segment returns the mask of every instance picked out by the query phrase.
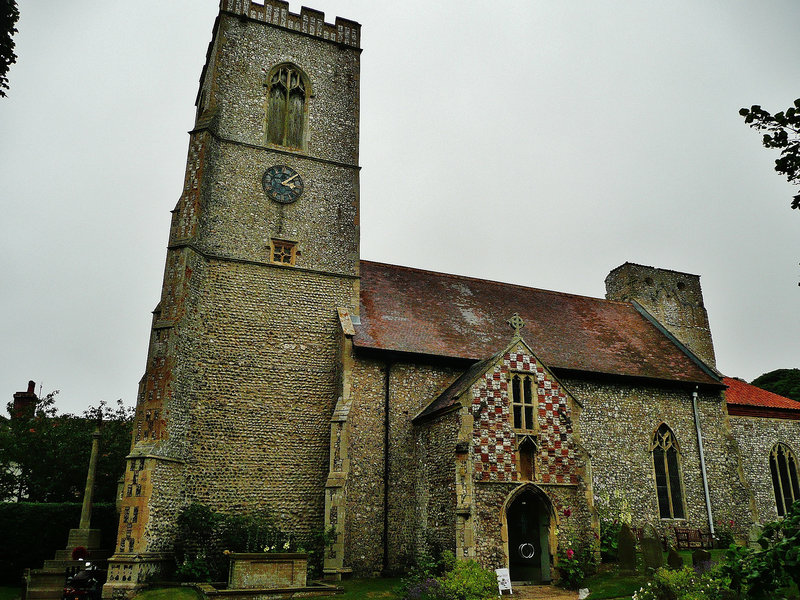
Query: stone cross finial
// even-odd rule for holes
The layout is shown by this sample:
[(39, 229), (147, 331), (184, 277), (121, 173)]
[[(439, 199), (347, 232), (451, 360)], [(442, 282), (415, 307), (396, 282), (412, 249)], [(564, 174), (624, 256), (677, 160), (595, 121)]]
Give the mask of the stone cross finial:
[(525, 325), (524, 320), (516, 313), (512, 314), (514, 315), (506, 322), (514, 329), (516, 337), (520, 335), (520, 331)]

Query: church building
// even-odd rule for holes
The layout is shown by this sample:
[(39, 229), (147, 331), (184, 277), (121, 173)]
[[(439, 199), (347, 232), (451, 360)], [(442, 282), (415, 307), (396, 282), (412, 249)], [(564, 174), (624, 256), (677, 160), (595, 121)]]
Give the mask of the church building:
[(509, 567), (514, 581), (551, 581), (561, 550), (598, 547), (598, 507), (607, 497), (624, 498), (634, 526), (653, 525), (668, 534), (673, 526), (712, 530), (718, 520), (733, 521), (742, 536), (753, 522), (777, 517), (796, 498), (800, 429), (800, 404), (722, 376), (716, 369), (713, 342), (698, 276), (625, 262), (606, 277), (606, 298), (594, 298), (362, 260), (359, 249), (359, 148), (360, 24), (340, 17), (328, 24), (323, 13), (305, 7), (295, 15), (282, 0), (222, 0), (200, 81), (183, 190), (172, 215), (161, 299), (154, 311), (146, 370), (139, 386), (131, 452), (127, 462), (118, 537), (104, 596), (125, 595), (169, 567), (179, 509), (195, 501), (230, 514), (270, 508), (286, 531), (301, 537), (332, 526), (337, 536), (325, 556), (324, 571), (333, 578), (401, 572), (419, 556), (448, 550), (492, 568)]

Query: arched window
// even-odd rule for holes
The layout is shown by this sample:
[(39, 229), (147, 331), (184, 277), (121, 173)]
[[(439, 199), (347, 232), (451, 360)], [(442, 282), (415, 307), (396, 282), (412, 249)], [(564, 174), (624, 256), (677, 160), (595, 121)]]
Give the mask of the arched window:
[(785, 516), (793, 502), (800, 499), (800, 489), (798, 485), (797, 462), (789, 447), (778, 442), (773, 448), (770, 454), (770, 468), (777, 507), (778, 515)]
[(304, 148), (304, 132), (306, 116), (307, 94), (307, 83), (299, 69), (291, 64), (277, 66), (271, 73), (267, 82), (267, 143), (298, 149)]
[(536, 457), (538, 452), (537, 445), (532, 437), (527, 435), (517, 439), (517, 450), (518, 480), (525, 481), (534, 481), (536, 478)]
[(679, 464), (679, 450), (673, 433), (666, 424), (662, 424), (656, 431), (651, 443), (651, 451), (653, 459), (660, 518), (665, 519), (684, 519), (683, 497)]

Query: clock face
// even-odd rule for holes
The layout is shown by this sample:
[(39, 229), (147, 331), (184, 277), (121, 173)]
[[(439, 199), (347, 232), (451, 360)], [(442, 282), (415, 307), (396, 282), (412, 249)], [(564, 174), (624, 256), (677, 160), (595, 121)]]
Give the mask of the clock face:
[(304, 186), (303, 182), (299, 174), (295, 170), (290, 167), (282, 165), (276, 165), (267, 169), (264, 174), (262, 180), (263, 187), (267, 197), (279, 203), (288, 204), (297, 200), (303, 192)]

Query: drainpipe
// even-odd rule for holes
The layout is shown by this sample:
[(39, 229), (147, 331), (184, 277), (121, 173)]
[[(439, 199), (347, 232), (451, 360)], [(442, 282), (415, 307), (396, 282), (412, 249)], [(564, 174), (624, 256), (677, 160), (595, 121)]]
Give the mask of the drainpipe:
[(392, 363), (387, 361), (385, 367), (384, 400), (384, 452), (383, 479), (384, 483), (383, 506), (383, 572), (385, 576), (389, 566), (389, 559), (388, 555), (389, 547), (389, 491), (390, 457), (389, 446), (390, 438), (389, 434), (390, 418), (389, 410), (390, 408), (390, 380)]
[(698, 387), (696, 386), (692, 394), (692, 402), (695, 426), (696, 430), (700, 460), (701, 474), (703, 485), (710, 533), (713, 538), (715, 533), (710, 498), (703, 447), (702, 434), (701, 430), (697, 403), (698, 393)]

